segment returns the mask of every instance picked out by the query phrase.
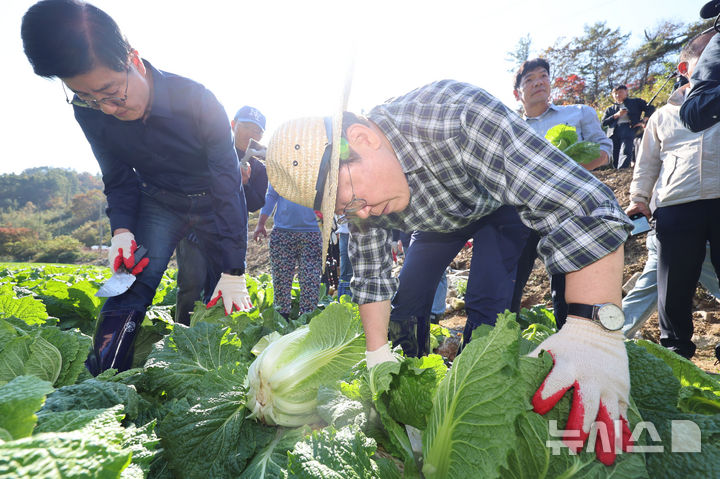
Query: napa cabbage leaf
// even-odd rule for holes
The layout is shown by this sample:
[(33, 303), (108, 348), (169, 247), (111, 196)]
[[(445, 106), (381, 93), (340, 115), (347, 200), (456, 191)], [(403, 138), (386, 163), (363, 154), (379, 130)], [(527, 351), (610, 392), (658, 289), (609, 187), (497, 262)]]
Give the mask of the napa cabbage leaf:
[(356, 309), (344, 304), (333, 303), (306, 325), (271, 342), (252, 363), (247, 374), (248, 400), (247, 408), (252, 412), (251, 417), (257, 417), (267, 424), (293, 427), (320, 421), (317, 409), (317, 397), (320, 386), (330, 386), (347, 375), (354, 365), (364, 359), (365, 343), (361, 322)]

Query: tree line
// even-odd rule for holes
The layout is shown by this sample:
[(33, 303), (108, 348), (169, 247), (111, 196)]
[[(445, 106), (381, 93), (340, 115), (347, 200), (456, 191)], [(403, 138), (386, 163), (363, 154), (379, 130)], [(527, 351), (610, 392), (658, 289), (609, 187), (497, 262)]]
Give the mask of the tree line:
[(110, 226), (105, 213), (106, 201), (100, 176), (87, 173), (78, 173), (69, 169), (46, 167), (26, 169), (20, 174), (0, 174), (0, 261), (76, 262), (88, 259), (87, 248), (93, 245), (108, 244), (110, 237)]

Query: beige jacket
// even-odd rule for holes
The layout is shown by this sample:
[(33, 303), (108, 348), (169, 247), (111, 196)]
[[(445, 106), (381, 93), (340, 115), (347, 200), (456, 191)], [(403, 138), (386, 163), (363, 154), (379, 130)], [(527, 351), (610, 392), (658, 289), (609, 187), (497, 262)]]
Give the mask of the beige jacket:
[(657, 180), (657, 206), (661, 207), (720, 197), (720, 123), (702, 132), (694, 133), (684, 127), (679, 116), (679, 110), (689, 89), (687, 85), (677, 90), (671, 97), (666, 105), (657, 110), (648, 121), (637, 156), (630, 192), (631, 200), (649, 203)]

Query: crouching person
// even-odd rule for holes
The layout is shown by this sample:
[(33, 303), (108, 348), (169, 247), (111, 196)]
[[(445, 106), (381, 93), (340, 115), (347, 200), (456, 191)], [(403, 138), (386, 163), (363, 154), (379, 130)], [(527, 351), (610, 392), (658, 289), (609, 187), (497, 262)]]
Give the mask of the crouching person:
[[(540, 346), (553, 355), (555, 366), (532, 399), (536, 412), (547, 413), (570, 387), (575, 389), (573, 404), (566, 429), (577, 430), (580, 438), (587, 438), (593, 421), (603, 421), (611, 432), (615, 430), (615, 420), (622, 425), (623, 446), (628, 447), (630, 434), (626, 419), (630, 388), (627, 356), (622, 335), (623, 315), (620, 308), (624, 242), (633, 225), (619, 206), (611, 190), (537, 134), (503, 104), (478, 87), (453, 81), (434, 82), (373, 109), (366, 119), (347, 112), (333, 119), (306, 118), (283, 123), (268, 144), (267, 168), (269, 180), (283, 197), (322, 212), (324, 238), (331, 232), (333, 212), (344, 216), (351, 230), (349, 253), (354, 267), (351, 289), (359, 306), (366, 337), (368, 367), (393, 359), (387, 337), (391, 300), (397, 285), (391, 274), (390, 230), (447, 232), (460, 229), (508, 204), (516, 207), (524, 223), (541, 234), (538, 251), (550, 273), (566, 273), (565, 297), (570, 309), (565, 326)], [(597, 456), (605, 465), (615, 462), (615, 444), (605, 450), (598, 440)]]
[[(126, 292), (107, 299), (98, 318), (92, 353), (86, 364), (91, 373), (96, 374), (110, 368), (125, 370), (132, 366), (135, 338), (176, 244), (193, 229), (208, 259), (216, 284), (206, 292), (205, 301), (223, 299), (226, 311), (251, 308), (244, 277), (247, 230), (247, 213), (241, 185), (240, 165), (234, 148), (228, 118), (223, 108), (210, 91), (192, 80), (157, 69), (133, 49), (112, 18), (96, 7), (78, 0), (45, 0), (32, 6), (24, 16), (21, 31), (25, 52), (37, 75), (60, 78), (78, 123), (87, 137), (101, 169), (113, 236), (109, 256), (110, 267), (115, 271), (124, 266), (137, 278)], [(134, 255), (141, 244), (148, 254), (139, 262)]]

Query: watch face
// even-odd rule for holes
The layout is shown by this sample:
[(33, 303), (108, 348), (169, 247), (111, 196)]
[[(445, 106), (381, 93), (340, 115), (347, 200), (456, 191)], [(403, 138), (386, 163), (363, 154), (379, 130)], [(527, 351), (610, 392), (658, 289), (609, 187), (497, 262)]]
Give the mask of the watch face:
[(625, 320), (624, 314), (621, 308), (614, 304), (610, 303), (601, 306), (597, 311), (597, 317), (602, 326), (607, 329), (613, 331), (621, 329), (623, 327)]

